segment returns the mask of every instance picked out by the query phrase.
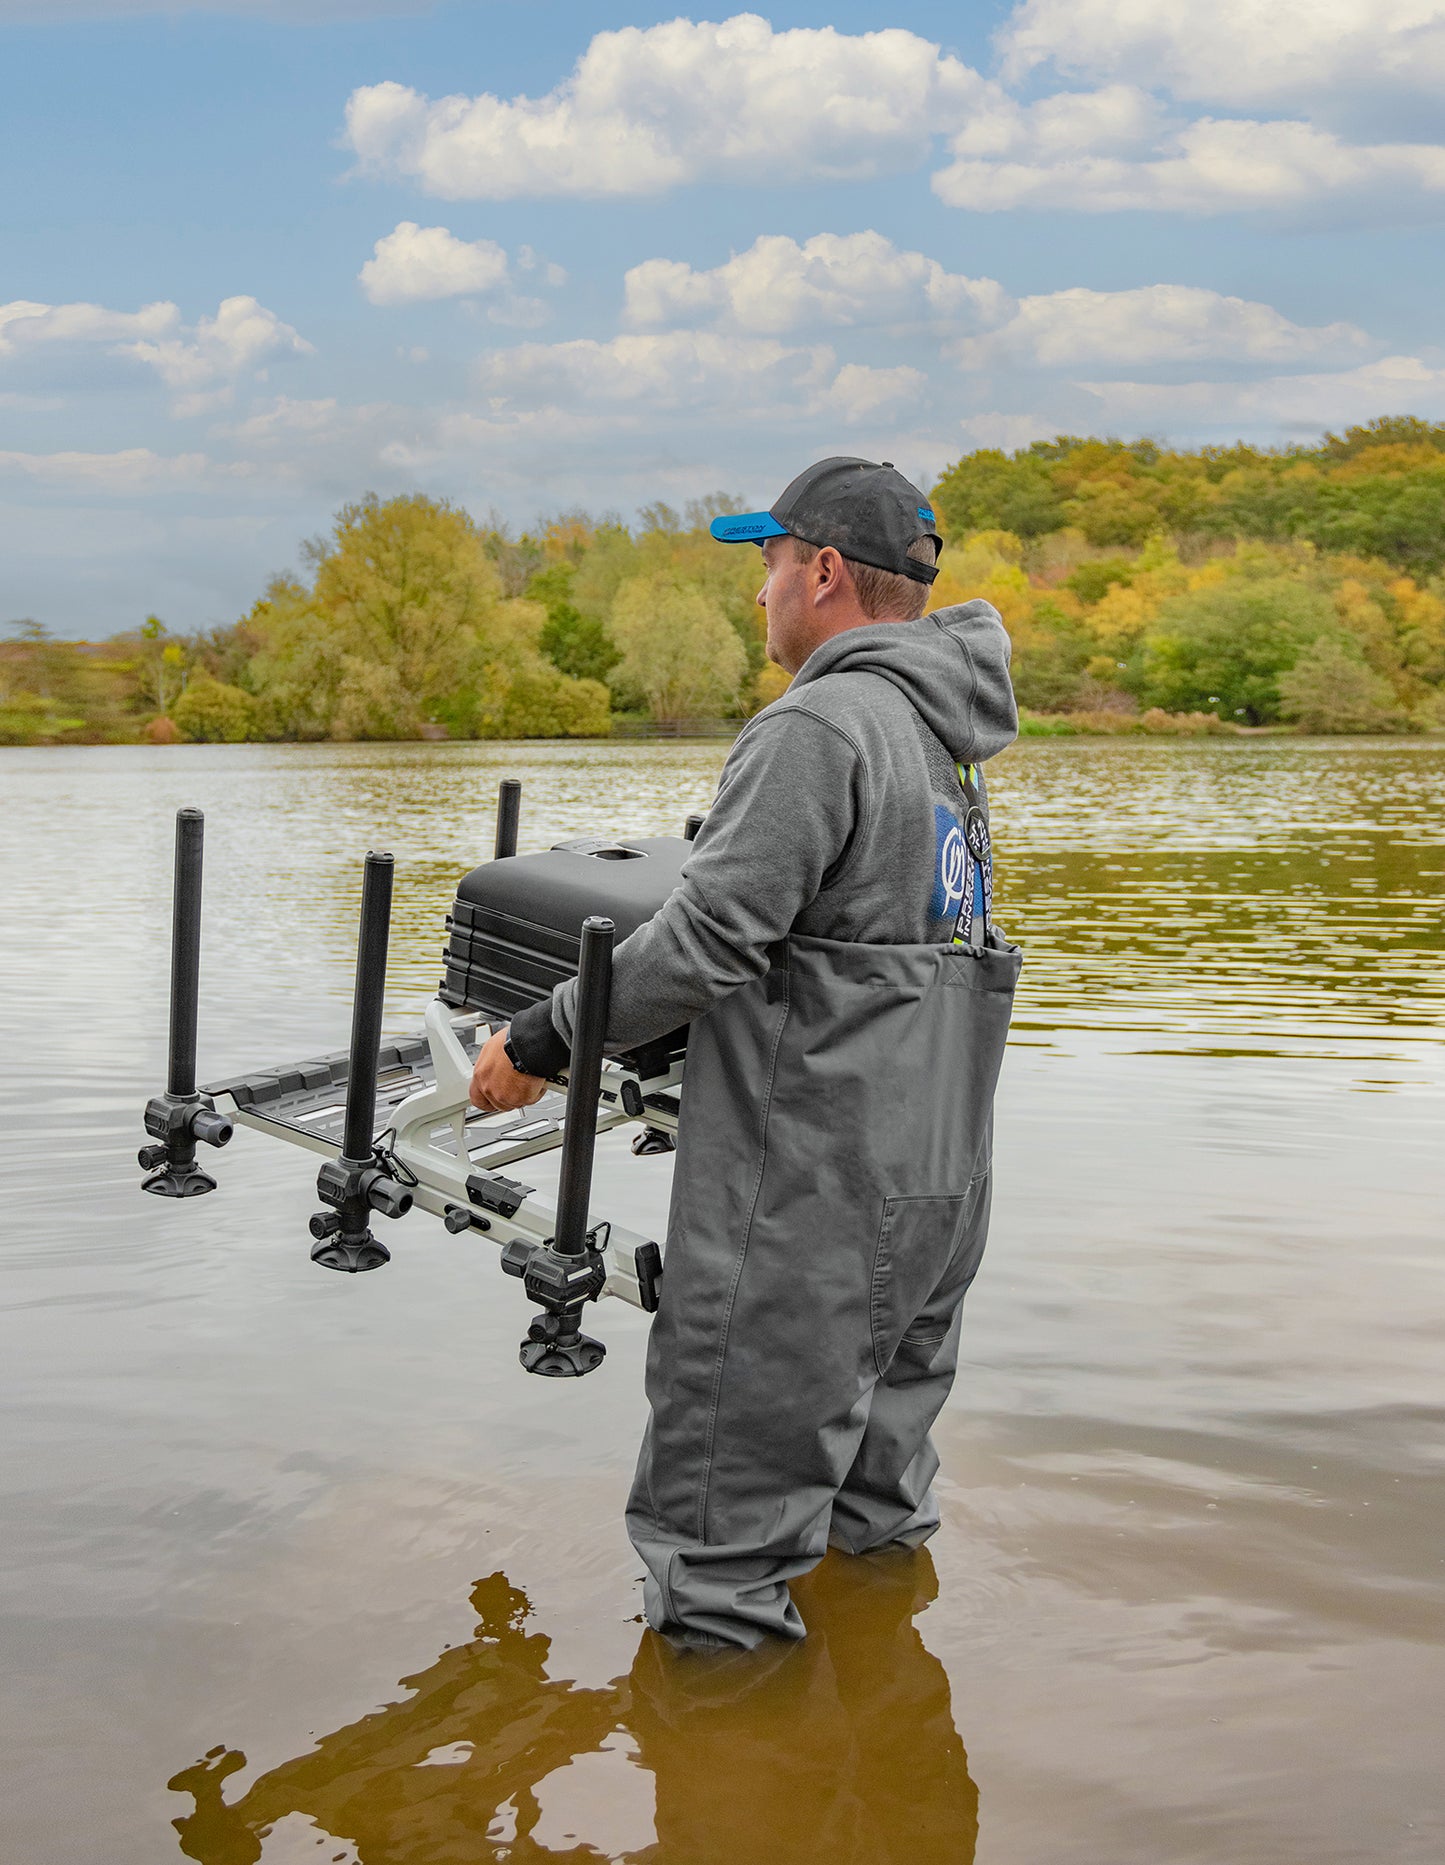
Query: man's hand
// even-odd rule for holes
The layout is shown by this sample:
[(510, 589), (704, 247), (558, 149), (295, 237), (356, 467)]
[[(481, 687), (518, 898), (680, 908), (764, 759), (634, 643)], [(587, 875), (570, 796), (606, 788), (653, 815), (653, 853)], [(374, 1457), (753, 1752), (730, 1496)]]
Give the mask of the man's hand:
[(510, 1111), (534, 1104), (546, 1093), (548, 1085), (545, 1079), (520, 1072), (513, 1067), (505, 1052), (504, 1046), (509, 1026), (505, 1026), (490, 1037), (481, 1049), (473, 1071), (469, 1093), (471, 1104), (487, 1113)]

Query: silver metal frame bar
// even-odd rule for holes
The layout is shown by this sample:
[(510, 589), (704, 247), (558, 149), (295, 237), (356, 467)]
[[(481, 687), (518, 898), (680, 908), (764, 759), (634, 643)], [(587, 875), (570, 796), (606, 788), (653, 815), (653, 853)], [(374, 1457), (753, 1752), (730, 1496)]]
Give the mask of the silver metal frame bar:
[[(435, 999), (426, 1012), (426, 1034), (436, 1078), (400, 1102), (390, 1117), (394, 1134), (388, 1149), (400, 1168), (417, 1182), (411, 1187), (416, 1205), (440, 1217), (459, 1206), (470, 1214), (473, 1235), (480, 1230), (500, 1248), (517, 1238), (540, 1244), (555, 1234), (555, 1207), (529, 1192), (510, 1217), (474, 1202), (466, 1181), (562, 1147), (563, 1121), (547, 1119), (544, 1129), (509, 1145), (502, 1140), (490, 1147), (475, 1142), (495, 1117), (479, 1116), (468, 1101), (473, 1062), (459, 1038), (447, 1006)], [(653, 1096), (665, 1095), (675, 1103), (682, 1080), (681, 1065), (665, 1076), (644, 1080), (615, 1062), (604, 1063), (597, 1115), (598, 1133), (632, 1124), (676, 1134), (677, 1113), (644, 1104)], [(590, 1222), (610, 1226), (602, 1251), (608, 1276), (602, 1293), (642, 1306), (635, 1263), (635, 1250), (650, 1240), (589, 1212)], [(239, 1104), (225, 1092), (214, 1095), (215, 1106), (241, 1124), (324, 1157), (339, 1157), (340, 1146), (325, 1136)], [(484, 1041), (489, 1026), (480, 1023), (477, 1034)], [(627, 1103), (643, 1110), (628, 1113)]]

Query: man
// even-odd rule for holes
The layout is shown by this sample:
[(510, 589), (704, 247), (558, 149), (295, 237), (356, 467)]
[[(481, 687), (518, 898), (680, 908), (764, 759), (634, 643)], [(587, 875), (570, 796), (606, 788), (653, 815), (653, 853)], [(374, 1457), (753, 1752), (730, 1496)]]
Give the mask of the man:
[[(829, 1541), (852, 1552), (920, 1544), (938, 1525), (930, 1428), (954, 1378), (961, 1303), (981, 1257), (989, 1212), (992, 1101), (1019, 958), (988, 926), (987, 816), (976, 767), (1016, 736), (1007, 639), (996, 611), (981, 600), (923, 615), (940, 543), (926, 498), (889, 464), (834, 457), (804, 471), (768, 512), (714, 520), (715, 537), (762, 544), (769, 655), (795, 677), (789, 690), (738, 735), (679, 887), (656, 916), (615, 951), (608, 1046), (624, 1048), (691, 1024), (662, 1290), (648, 1351), (649, 1424), (628, 1509), (628, 1530), (645, 1564), (648, 1621), (682, 1644), (748, 1646), (805, 1630), (786, 1585), (817, 1563)], [(491, 1111), (532, 1103), (569, 1055), (575, 982), (489, 1039), (477, 1061), (471, 1099)]]

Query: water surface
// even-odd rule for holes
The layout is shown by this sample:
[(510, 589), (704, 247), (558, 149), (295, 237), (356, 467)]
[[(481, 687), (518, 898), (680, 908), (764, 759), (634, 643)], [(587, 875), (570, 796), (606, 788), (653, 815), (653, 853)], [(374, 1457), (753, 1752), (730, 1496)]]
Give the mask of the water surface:
[[(529, 1381), (514, 1360), (528, 1311), (481, 1238), (459, 1242), (421, 1215), (386, 1229), (394, 1264), (367, 1278), (329, 1276), (308, 1261), (313, 1175), (303, 1155), (244, 1132), (216, 1161), (217, 1196), (173, 1207), (137, 1193), (140, 1106), (162, 1082), (171, 815), (184, 802), (208, 812), (202, 1071), (209, 1076), (345, 1045), (362, 852), (386, 845), (399, 860), (389, 1023), (410, 1026), (437, 982), (441, 919), (458, 874), (488, 852), (498, 776), (524, 777), (523, 847), (586, 831), (666, 833), (708, 800), (725, 748), (715, 745), (142, 748), (0, 752), (3, 1303), (3, 1852), (24, 1865), (365, 1861), (945, 1861), (958, 1865), (1429, 1862), (1445, 1856), (1438, 1759), (1443, 1569), (1439, 1537), (1445, 977), (1445, 746), (1258, 740), (1201, 744), (1031, 742), (992, 766), (1000, 919), (1029, 951), (999, 1109), (994, 1239), (969, 1305), (958, 1388), (941, 1422), (944, 1526), (920, 1561), (827, 1562), (799, 1592), (812, 1637), (758, 1665), (679, 1667), (641, 1627), (639, 1573), (619, 1521), (640, 1422), (645, 1318), (611, 1302), (596, 1317), (610, 1357), (586, 1384)], [(604, 1146), (604, 1191), (640, 1230), (661, 1221), (669, 1166)]]

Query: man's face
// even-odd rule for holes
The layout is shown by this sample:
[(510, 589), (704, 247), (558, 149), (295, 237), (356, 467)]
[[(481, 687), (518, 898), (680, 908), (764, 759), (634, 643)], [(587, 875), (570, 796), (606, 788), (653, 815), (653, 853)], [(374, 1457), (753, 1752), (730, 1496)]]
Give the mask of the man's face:
[(766, 576), (756, 599), (767, 615), (766, 655), (790, 674), (796, 674), (812, 650), (812, 564), (799, 562), (791, 537), (769, 537), (761, 547)]

